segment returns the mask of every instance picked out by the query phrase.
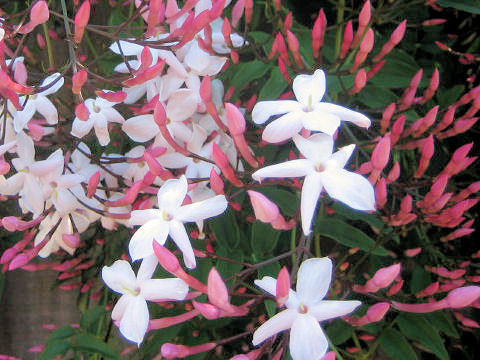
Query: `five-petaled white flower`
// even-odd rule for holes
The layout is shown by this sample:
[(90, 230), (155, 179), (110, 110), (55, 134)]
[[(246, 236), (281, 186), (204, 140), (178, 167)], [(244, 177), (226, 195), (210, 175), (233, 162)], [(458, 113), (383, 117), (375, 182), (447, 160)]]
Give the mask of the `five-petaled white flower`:
[(321, 102), (326, 90), (326, 81), (324, 72), (318, 69), (311, 75), (298, 75), (293, 82), (293, 90), (297, 100), (263, 101), (256, 104), (252, 112), (252, 119), (257, 124), (264, 124), (271, 116), (285, 114), (267, 125), (263, 132), (262, 136), (263, 140), (272, 143), (276, 143), (286, 140), (299, 133), (302, 128), (310, 130), (322, 132), (332, 136), (340, 125), (340, 121), (344, 120), (352, 122), (359, 126), (367, 128), (370, 126), (370, 120), (364, 115), (344, 107), (331, 103)]
[(185, 222), (195, 222), (215, 216), (224, 212), (228, 204), (224, 195), (218, 195), (209, 199), (182, 206), (188, 191), (188, 185), (186, 177), (183, 175), (178, 179), (170, 179), (164, 183), (158, 192), (158, 209), (136, 210), (132, 211), (130, 222), (131, 225), (142, 225), (135, 233), (131, 239), (129, 245), (130, 256), (134, 261), (154, 254), (152, 242), (155, 241), (162, 245), (166, 242), (168, 234), (182, 252), (185, 265), (189, 268), (195, 268), (196, 262), (192, 246), (187, 233), (183, 224)]
[(311, 136), (307, 139), (295, 134), (293, 138), (295, 144), (305, 158), (290, 161), (265, 167), (252, 174), (253, 178), (258, 181), (268, 177), (305, 177), (302, 188), (301, 205), (302, 229), (307, 236), (310, 232), (312, 220), (318, 199), (324, 187), (329, 196), (340, 201), (357, 210), (369, 211), (375, 209), (375, 199), (373, 187), (368, 180), (358, 174), (345, 170), (344, 167), (353, 152), (355, 145), (346, 146), (332, 154), (334, 142), (331, 136), (320, 133)]
[(117, 260), (110, 266), (104, 266), (102, 270), (102, 278), (106, 285), (114, 291), (122, 294), (112, 311), (112, 319), (119, 322), (119, 328), (122, 335), (128, 340), (140, 344), (143, 340), (148, 328), (149, 320), (149, 313), (146, 300), (154, 301), (169, 300), (184, 300), (188, 292), (188, 285), (182, 280), (177, 278), (159, 279), (150, 279), (153, 273), (157, 264), (156, 256), (151, 256), (143, 261), (136, 277), (128, 261), (121, 260)]
[[(332, 276), (332, 262), (328, 257), (308, 259), (302, 263), (298, 271), (296, 291), (290, 290), (288, 300), (286, 304), (287, 309), (280, 312), (260, 326), (253, 335), (253, 345), (257, 345), (277, 333), (291, 328), (289, 345), (291, 357), (295, 360), (319, 360), (326, 353), (328, 346), (328, 341), (318, 322), (350, 314), (362, 303), (358, 301), (346, 301), (324, 300), (329, 288)], [(255, 280), (255, 284), (273, 296), (276, 296), (276, 279), (267, 276), (259, 280)]]

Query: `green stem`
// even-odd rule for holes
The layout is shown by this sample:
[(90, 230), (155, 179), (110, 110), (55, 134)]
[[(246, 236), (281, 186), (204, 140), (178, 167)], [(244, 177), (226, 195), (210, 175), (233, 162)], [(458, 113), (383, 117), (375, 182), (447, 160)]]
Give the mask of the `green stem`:
[(336, 57), (340, 53), (340, 49), (342, 40), (342, 24), (344, 19), (345, 1), (346, 0), (340, 0), (338, 1), (337, 10), (337, 28), (335, 46), (335, 55)]
[[(296, 248), (296, 226), (292, 229), (291, 234), (290, 244), (291, 250), (297, 249)], [(295, 264), (296, 260), (296, 252), (293, 252), (291, 256), (292, 258), (292, 264)]]
[(43, 23), (42, 26), (43, 29), (46, 42), (48, 58), (49, 66), (51, 68), (55, 68), (54, 59), (52, 48), (51, 39), (48, 33), (48, 28), (46, 23)]
[(70, 27), (68, 21), (68, 15), (65, 0), (61, 0), (61, 4), (64, 24), (65, 28), (66, 35), (68, 43), (70, 60), (71, 60), (72, 64), (73, 73), (75, 74), (77, 72), (77, 68), (76, 57), (72, 41), (72, 36)]

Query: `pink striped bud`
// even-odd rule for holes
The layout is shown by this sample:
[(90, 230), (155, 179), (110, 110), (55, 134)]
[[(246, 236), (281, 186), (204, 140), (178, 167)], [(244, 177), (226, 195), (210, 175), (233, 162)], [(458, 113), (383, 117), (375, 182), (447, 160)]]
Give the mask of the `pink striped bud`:
[(362, 8), (359, 15), (358, 28), (353, 41), (352, 47), (353, 47), (357, 46), (360, 42), (367, 26), (369, 24), (371, 16), (371, 7), (370, 0), (367, 0)]
[(213, 142), (213, 152), (214, 160), (215, 164), (219, 167), (226, 179), (227, 179), (234, 185), (238, 187), (242, 187), (243, 183), (237, 178), (233, 169), (231, 166), (227, 157), (219, 145)]
[(428, 26), (432, 26), (441, 24), (446, 22), (448, 20), (444, 19), (430, 19), (423, 21), (422, 25), (426, 27)]
[[(149, 5), (149, 9), (148, 16), (146, 21), (148, 25), (146, 35), (149, 36), (154, 36), (155, 34), (155, 28), (159, 22), (159, 21), (163, 14), (162, 14), (163, 0), (150, 0)], [(166, 10), (164, 9), (163, 9), (164, 12)]]
[(36, 26), (44, 23), (48, 21), (49, 17), (49, 12), (48, 5), (46, 1), (42, 0), (37, 2), (33, 6), (30, 11), (30, 21), (26, 24), (20, 28), (19, 33), (24, 34), (30, 33)]
[(233, 47), (233, 45), (231, 41), (231, 37), (232, 29), (230, 22), (228, 19), (229, 18), (224, 18), (222, 26), (222, 33), (224, 37), (226, 45), (231, 48)]
[(410, 213), (412, 209), (413, 201), (411, 195), (408, 194), (403, 197), (403, 198), (400, 205), (400, 212), (406, 214), (406, 213)]
[(387, 189), (386, 182), (385, 178), (380, 177), (377, 182), (375, 188), (376, 207), (379, 209), (383, 208), (387, 201)]
[(424, 118), (422, 118), (418, 127), (413, 133), (413, 137), (419, 137), (429, 128), (433, 125), (436, 119), (438, 113), (439, 107), (438, 105), (428, 111)]
[(81, 69), (73, 75), (72, 80), (72, 92), (77, 95), (81, 93), (81, 90), (83, 86), (87, 80), (88, 74), (86, 70), (85, 69)]
[(323, 9), (320, 9), (319, 13), (315, 22), (312, 29), (312, 46), (314, 58), (319, 58), (321, 49), (323, 47), (325, 34), (327, 25), (327, 20)]
[(381, 321), (389, 310), (391, 305), (387, 302), (380, 302), (370, 307), (367, 311), (366, 316), (368, 320), (368, 323), (371, 323)]
[(141, 181), (134, 182), (126, 192), (124, 197), (118, 200), (114, 201), (107, 201), (106, 200), (105, 205), (109, 207), (118, 207), (126, 205), (131, 204), (136, 200), (138, 194), (143, 187), (144, 185), (142, 181), (140, 180)]
[(278, 33), (275, 40), (276, 40), (277, 49), (280, 55), (287, 65), (290, 66), (292, 65), (287, 49), (287, 46), (284, 38), (281, 33)]
[(364, 70), (363, 68), (358, 71), (356, 76), (355, 78), (354, 87), (352, 88), (347, 92), (350, 94), (355, 94), (359, 92), (365, 87), (367, 80), (367, 75), (365, 69)]
[(245, 3), (245, 22), (246, 24), (250, 24), (253, 17), (254, 3), (254, 1), (252, 0), (246, 0)]
[(456, 203), (466, 199), (470, 195), (480, 191), (480, 181), (479, 181), (469, 185), (466, 189), (463, 190), (452, 198), (452, 201)]
[(374, 64), (368, 72), (367, 75), (367, 80), (369, 80), (372, 78), (379, 72), (386, 62), (386, 60), (382, 60), (377, 63)]
[(339, 59), (344, 59), (347, 54), (352, 44), (353, 38), (353, 29), (352, 20), (349, 20), (346, 25), (343, 40), (341, 47), (341, 50), (339, 55)]
[(97, 96), (107, 100), (110, 102), (118, 103), (122, 102), (126, 99), (127, 95), (127, 93), (123, 91), (115, 91), (117, 92), (109, 91), (104, 91), (96, 90), (95, 93)]
[(439, 73), (438, 68), (435, 68), (430, 82), (428, 87), (425, 91), (423, 98), (421, 102), (422, 104), (425, 103), (432, 98), (438, 88), (440, 79), (439, 78)]
[(419, 178), (422, 177), (428, 167), (430, 163), (430, 161), (434, 153), (434, 139), (432, 133), (425, 141), (422, 146), (422, 154), (421, 156), (419, 165), (414, 175), (415, 178)]
[(389, 160), (390, 155), (391, 143), (390, 136), (386, 135), (386, 136), (382, 137), (374, 149), (372, 153), (371, 161), (373, 168), (379, 170), (383, 170), (387, 164)]
[(470, 305), (480, 297), (480, 286), (467, 286), (465, 287), (461, 287), (453, 290), (449, 292), (446, 298), (449, 307), (456, 309), (465, 307)]
[(439, 139), (443, 139), (457, 135), (463, 133), (467, 131), (475, 125), (479, 118), (475, 117), (476, 118), (464, 119), (460, 119), (456, 121), (453, 128), (447, 131), (440, 133), (437, 135)]
[(400, 291), (404, 284), (404, 280), (402, 279), (393, 284), (387, 292), (387, 296), (392, 296), (396, 294)]
[(174, 254), (167, 249), (156, 241), (153, 241), (153, 246), (154, 252), (161, 266), (167, 271), (175, 275), (181, 267), (177, 258)]
[(217, 319), (222, 315), (222, 311), (217, 307), (211, 304), (207, 303), (201, 303), (196, 301), (192, 301), (192, 303), (195, 309), (203, 316), (207, 319), (209, 320), (213, 320)]
[(368, 29), (363, 39), (360, 44), (360, 48), (355, 58), (355, 61), (352, 67), (349, 71), (351, 72), (349, 73), (354, 73), (360, 66), (365, 60), (366, 58), (373, 48), (374, 44), (374, 32), (372, 29)]
[(246, 123), (243, 115), (237, 107), (231, 103), (225, 103), (225, 108), (227, 116), (227, 121), (229, 130), (232, 136), (242, 135), (245, 131), (246, 127)]
[(277, 304), (280, 308), (282, 306), (288, 301), (290, 288), (291, 287), (290, 280), (290, 276), (288, 270), (284, 267), (283, 266), (278, 275), (276, 290), (276, 298)]
[(397, 161), (393, 164), (392, 168), (388, 174), (386, 180), (387, 184), (389, 184), (396, 181), (399, 178), (400, 174), (400, 165), (398, 161)]
[(266, 223), (270, 223), (278, 217), (280, 213), (277, 205), (270, 200), (263, 194), (252, 190), (247, 191), (250, 198), (256, 219)]
[(217, 344), (212, 342), (213, 343), (207, 343), (199, 345), (188, 347), (183, 345), (179, 345), (168, 343), (164, 343), (161, 348), (161, 354), (164, 358), (168, 359), (183, 358), (203, 352), (211, 350), (217, 346)]
[(385, 109), (382, 115), (381, 126), (380, 132), (383, 134), (386, 132), (390, 124), (391, 119), (396, 109), (396, 103), (392, 102)]
[(231, 310), (232, 306), (229, 301), (229, 296), (228, 291), (226, 285), (218, 272), (215, 267), (212, 267), (210, 271), (208, 276), (207, 289), (208, 301), (217, 307), (227, 312)]
[(425, 288), (417, 293), (416, 296), (416, 297), (420, 298), (434, 295), (438, 290), (440, 285), (438, 281), (429, 285)]
[(291, 31), (287, 30), (287, 36), (288, 46), (294, 57), (295, 62), (296, 64), (299, 68), (303, 68), (304, 67), (300, 52), (300, 45), (298, 40), (294, 34)]
[(210, 175), (210, 186), (213, 191), (218, 195), (224, 194), (224, 183), (219, 174), (217, 174), (216, 170), (212, 168)]
[(86, 26), (87, 26), (90, 16), (90, 0), (85, 0), (80, 7), (78, 11), (75, 16), (74, 27), (74, 42), (78, 44), (82, 41), (83, 34)]
[(283, 25), (284, 31), (285, 33), (291, 30), (293, 26), (293, 15), (291, 11), (290, 11), (285, 18), (284, 23), (284, 27)]
[(91, 198), (95, 193), (97, 189), (99, 182), (100, 184), (101, 175), (100, 171), (98, 171), (94, 173), (89, 179), (87, 187), (87, 192), (86, 196), (89, 198)]
[(243, 14), (245, 7), (245, 0), (237, 0), (236, 4), (233, 6), (232, 11), (232, 23), (233, 27), (236, 27), (239, 21)]
[(376, 287), (380, 288), (384, 288), (389, 286), (400, 273), (401, 269), (401, 264), (397, 263), (388, 267), (382, 268), (377, 271), (369, 282)]
[(374, 63), (379, 61), (385, 57), (403, 38), (406, 30), (407, 20), (403, 20), (397, 27), (392, 33), (392, 34), (389, 40), (383, 46), (381, 50), (373, 59)]
[(406, 121), (406, 117), (407, 116), (403, 115), (396, 120), (392, 126), (391, 137), (391, 146), (393, 147), (394, 144), (399, 140), (402, 135), (405, 125)]
[(420, 69), (414, 76), (411, 80), (411, 81), (408, 87), (406, 88), (400, 101), (400, 105), (399, 109), (400, 111), (404, 110), (408, 108), (413, 104), (416, 92), (419, 85), (421, 81), (423, 74), (423, 69)]

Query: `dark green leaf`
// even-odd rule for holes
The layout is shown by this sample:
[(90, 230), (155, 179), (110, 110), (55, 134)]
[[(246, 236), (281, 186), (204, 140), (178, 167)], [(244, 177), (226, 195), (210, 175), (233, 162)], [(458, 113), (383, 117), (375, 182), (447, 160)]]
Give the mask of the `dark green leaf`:
[(480, 14), (480, 4), (478, 0), (438, 0), (437, 3), (439, 6), (446, 7), (451, 7), (455, 9), (475, 14)]
[(97, 306), (95, 307), (87, 310), (82, 316), (80, 320), (80, 326), (86, 330), (92, 325), (97, 322), (100, 318), (106, 314), (106, 309), (102, 306)]
[(66, 325), (56, 329), (51, 332), (47, 340), (47, 343), (52, 341), (53, 342), (57, 340), (64, 339), (68, 338), (74, 335), (77, 332), (70, 325)]
[[(154, 336), (141, 347), (142, 354), (146, 355), (151, 354), (157, 354), (160, 350), (161, 346), (166, 342), (172, 342), (174, 338), (175, 338), (182, 328), (184, 324), (179, 324), (153, 332)], [(146, 358), (152, 358), (150, 357), (143, 357)]]
[(260, 279), (264, 276), (266, 276), (277, 277), (280, 270), (280, 264), (277, 262), (273, 263), (271, 263), (267, 265), (263, 266), (258, 269), (258, 278)]
[(277, 66), (271, 70), (270, 77), (265, 84), (261, 89), (259, 95), (258, 100), (264, 100), (271, 99), (269, 100), (277, 99), (282, 93), (287, 88), (288, 84), (282, 76), (279, 68)]
[(264, 301), (264, 302), (267, 312), (267, 313), (270, 318), (272, 317), (276, 314), (277, 310), (277, 306), (275, 302), (275, 301), (268, 299)]
[(387, 256), (388, 252), (383, 247), (379, 246), (374, 249), (375, 241), (363, 232), (360, 230), (340, 220), (329, 218), (323, 218), (316, 221), (315, 226), (315, 233), (328, 237), (347, 247), (357, 247), (364, 251), (371, 251), (372, 254), (383, 256)]
[(215, 235), (217, 243), (226, 249), (233, 249), (237, 247), (240, 241), (240, 233), (236, 219), (232, 210), (228, 208), (222, 215), (214, 218), (210, 220), (208, 224)]
[(445, 312), (441, 311), (437, 311), (431, 313), (423, 314), (423, 316), (427, 321), (431, 323), (433, 327), (434, 327), (448, 336), (456, 338), (459, 338), (460, 336), (451, 318), (450, 314), (446, 314)]
[(391, 89), (392, 88), (402, 88), (408, 86), (412, 77), (420, 68), (411, 56), (401, 50), (394, 49), (387, 57), (386, 63), (376, 75), (376, 76), (371, 79), (371, 83), (383, 88)]
[(430, 273), (425, 270), (421, 267), (415, 267), (412, 272), (412, 278), (410, 284), (410, 289), (412, 293), (416, 293), (422, 290), (426, 287), (432, 283)]
[(419, 342), (431, 351), (441, 359), (446, 360), (450, 358), (441, 338), (437, 331), (429, 322), (425, 320), (423, 316), (418, 314), (409, 314), (403, 313), (398, 318), (397, 322), (403, 334), (410, 338)]
[(326, 329), (327, 336), (334, 345), (339, 345), (343, 343), (350, 338), (353, 332), (353, 327), (347, 323), (341, 320), (334, 320)]
[(253, 31), (248, 33), (248, 34), (258, 45), (262, 45), (268, 42), (270, 38), (271, 39), (272, 39), (272, 35), (261, 31)]
[(252, 226), (251, 235), (251, 245), (253, 252), (257, 255), (267, 254), (274, 250), (280, 236), (280, 231), (273, 229), (271, 225), (263, 223), (259, 221), (255, 221)]
[(280, 207), (282, 214), (290, 216), (295, 216), (298, 206), (298, 202), (296, 196), (292, 193), (288, 191), (279, 188), (271, 187), (266, 187), (262, 188), (255, 189), (260, 192), (266, 196), (272, 201)]
[(254, 61), (242, 63), (236, 67), (236, 72), (231, 81), (230, 85), (235, 87), (236, 94), (245, 87), (245, 86), (253, 81), (258, 79), (265, 75), (270, 68), (270, 66), (258, 60), (254, 60)]
[(118, 353), (112, 349), (109, 345), (93, 335), (85, 333), (82, 333), (72, 338), (72, 342), (73, 348), (77, 351), (82, 351), (91, 353), (95, 354), (99, 354), (107, 358), (118, 359), (119, 357)]
[(416, 360), (417, 356), (411, 346), (405, 338), (399, 331), (392, 329), (386, 329), (382, 334), (379, 339), (380, 344), (382, 348), (386, 353), (390, 357), (397, 360)]
[(38, 359), (41, 360), (49, 360), (54, 358), (60, 355), (64, 355), (71, 347), (70, 341), (66, 340), (54, 340), (56, 341), (48, 342), (46, 345), (43, 351), (40, 355)]
[(437, 93), (438, 102), (442, 107), (446, 107), (453, 103), (460, 98), (464, 90), (464, 86), (462, 85), (456, 85), (448, 89), (446, 89), (438, 94)]
[(381, 229), (385, 224), (380, 218), (375, 215), (360, 211), (355, 210), (351, 208), (346, 205), (339, 202), (334, 202), (330, 207), (338, 214), (348, 219), (353, 220), (360, 220), (365, 222), (371, 226), (376, 229)]

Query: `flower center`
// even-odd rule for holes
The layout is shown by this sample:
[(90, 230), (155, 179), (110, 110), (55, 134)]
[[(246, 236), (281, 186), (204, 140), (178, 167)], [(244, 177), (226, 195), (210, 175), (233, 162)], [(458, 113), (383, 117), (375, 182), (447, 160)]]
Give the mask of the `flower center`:
[(170, 214), (164, 211), (162, 211), (162, 216), (163, 220), (167, 221), (171, 221), (173, 218), (174, 217)]
[(322, 172), (326, 170), (326, 166), (325, 165), (321, 163), (317, 163), (315, 166), (315, 170), (318, 172)]
[(138, 296), (140, 292), (140, 288), (139, 287), (135, 287), (134, 289), (127, 288), (129, 287), (122, 286), (122, 287), (124, 291), (129, 293), (135, 296)]
[(101, 111), (100, 107), (99, 107), (94, 104), (93, 107), (94, 112), (99, 113)]
[(300, 304), (298, 308), (298, 312), (302, 314), (306, 314), (308, 311), (308, 307), (306, 305), (302, 304)]
[(308, 105), (305, 107), (304, 107), (303, 111), (306, 112), (312, 112), (314, 110), (313, 107), (313, 102), (312, 95), (309, 95), (308, 101)]

